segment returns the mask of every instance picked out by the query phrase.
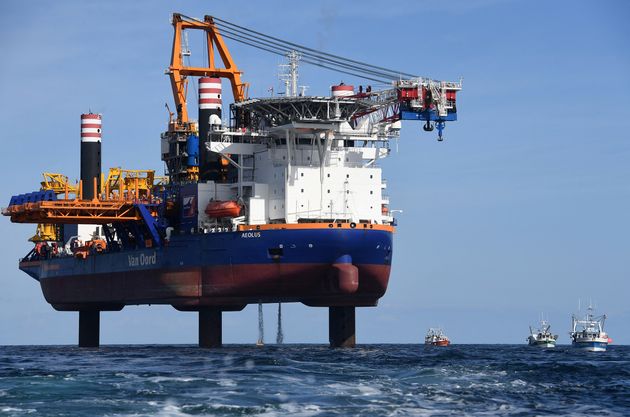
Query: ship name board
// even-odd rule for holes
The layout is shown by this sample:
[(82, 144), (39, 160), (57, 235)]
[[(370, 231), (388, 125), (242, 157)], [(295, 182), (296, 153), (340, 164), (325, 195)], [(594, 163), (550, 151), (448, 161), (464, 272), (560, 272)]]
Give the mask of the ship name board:
[(157, 263), (157, 253), (155, 252), (151, 255), (142, 253), (138, 256), (128, 255), (128, 262), (130, 267), (154, 265)]
[(261, 232), (243, 232), (241, 235), (242, 238), (257, 238), (261, 237)]

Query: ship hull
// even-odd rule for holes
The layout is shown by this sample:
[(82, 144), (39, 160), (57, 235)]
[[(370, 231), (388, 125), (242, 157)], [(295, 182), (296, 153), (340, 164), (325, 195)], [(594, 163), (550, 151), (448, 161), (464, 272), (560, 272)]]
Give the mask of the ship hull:
[(529, 345), (529, 346), (543, 348), (554, 348), (556, 347), (556, 343), (554, 340), (553, 342), (547, 341), (539, 341), (531, 342), (530, 340)]
[(532, 336), (528, 337), (528, 345), (532, 347), (547, 348), (555, 348), (556, 346), (556, 340), (544, 338), (544, 339), (539, 340)]
[(442, 340), (440, 341), (426, 343), (430, 346), (441, 347), (446, 347), (450, 345), (450, 341), (448, 340)]
[[(89, 255), (86, 260), (68, 257), (20, 263), (20, 268), (39, 281), (46, 300), (56, 309), (69, 311), (90, 308), (115, 311), (127, 305), (148, 304), (170, 304), (181, 310), (194, 310), (210, 306), (236, 310), (250, 303), (265, 302), (300, 302), (313, 306), (374, 306), (385, 292), (388, 284), (392, 254), (392, 232), (381, 230), (351, 230), (306, 229), (302, 230), (275, 230), (197, 234), (175, 236), (163, 247)], [(359, 285), (350, 285), (345, 281), (357, 278)]]
[(573, 347), (582, 350), (594, 352), (602, 352), (607, 350), (608, 343), (604, 341), (573, 341), (572, 344)]

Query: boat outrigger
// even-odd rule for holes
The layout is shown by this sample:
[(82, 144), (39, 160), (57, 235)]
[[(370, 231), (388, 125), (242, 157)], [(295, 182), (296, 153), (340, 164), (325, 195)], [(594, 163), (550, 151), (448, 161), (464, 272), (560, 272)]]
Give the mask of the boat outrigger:
[(572, 341), (572, 346), (578, 348), (588, 351), (606, 351), (608, 344), (613, 342), (604, 330), (605, 319), (607, 318), (605, 314), (600, 316), (595, 317), (593, 313), (593, 306), (589, 305), (587, 313), (583, 319), (579, 319), (576, 315), (572, 315), (572, 329), (570, 333)]
[(558, 335), (553, 335), (550, 331), (550, 324), (545, 320), (541, 318), (540, 327), (536, 331), (529, 325), (530, 333), (527, 339), (529, 346), (533, 346), (547, 348), (554, 348), (558, 339)]

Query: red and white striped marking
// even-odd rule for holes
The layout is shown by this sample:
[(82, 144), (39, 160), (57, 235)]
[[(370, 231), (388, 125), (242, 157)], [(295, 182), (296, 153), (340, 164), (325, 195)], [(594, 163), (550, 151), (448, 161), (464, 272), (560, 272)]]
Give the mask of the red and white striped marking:
[(350, 85), (335, 85), (333, 86), (332, 87), (332, 96), (335, 97), (340, 97), (353, 96), (354, 94), (354, 86)]
[(101, 134), (102, 118), (100, 114), (81, 114), (81, 142), (101, 142)]
[(221, 110), (222, 106), (221, 91), (221, 81), (219, 78), (201, 77), (199, 80), (199, 109), (216, 109)]

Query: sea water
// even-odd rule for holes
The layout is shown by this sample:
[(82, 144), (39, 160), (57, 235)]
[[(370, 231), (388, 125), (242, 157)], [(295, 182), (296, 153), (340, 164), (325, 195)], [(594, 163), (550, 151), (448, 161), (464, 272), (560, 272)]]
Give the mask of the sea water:
[(426, 348), (421, 345), (365, 345), (352, 349), (334, 349), (320, 345), (271, 345), (263, 346), (227, 345), (220, 349), (201, 349), (195, 346), (104, 346), (99, 349), (81, 349), (69, 346), (0, 346), (0, 415), (77, 416), (454, 416), (630, 416), (630, 346), (612, 346), (604, 353), (583, 352), (564, 345), (548, 350), (514, 345), (455, 345), (445, 348)]

